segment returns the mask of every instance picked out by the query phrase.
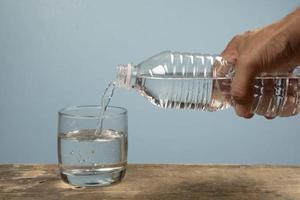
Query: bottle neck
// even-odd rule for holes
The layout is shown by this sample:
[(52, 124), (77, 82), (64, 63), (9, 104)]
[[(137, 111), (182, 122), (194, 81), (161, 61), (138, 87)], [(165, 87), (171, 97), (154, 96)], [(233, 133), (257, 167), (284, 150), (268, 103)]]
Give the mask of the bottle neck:
[(117, 68), (116, 85), (118, 87), (126, 88), (127, 89), (134, 88), (135, 84), (136, 76), (136, 68), (130, 63), (131, 64), (127, 64), (119, 65)]

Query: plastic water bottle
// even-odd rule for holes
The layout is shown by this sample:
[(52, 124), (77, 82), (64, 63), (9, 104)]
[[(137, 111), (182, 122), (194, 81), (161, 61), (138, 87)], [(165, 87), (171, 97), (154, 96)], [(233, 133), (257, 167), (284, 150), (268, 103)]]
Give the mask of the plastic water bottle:
[[(216, 55), (183, 53), (166, 51), (149, 58), (138, 65), (128, 64), (118, 66), (116, 85), (120, 87), (137, 89), (140, 94), (148, 99), (153, 104), (162, 108), (170, 108), (191, 109), (207, 111), (218, 111), (229, 107), (235, 103), (230, 95), (231, 87), (231, 82), (234, 75), (234, 66), (229, 63), (221, 57)], [(292, 73), (284, 74), (262, 74), (255, 79), (253, 87), (253, 99), (252, 112), (270, 117), (296, 115), (300, 110), (300, 68), (298, 67)]]

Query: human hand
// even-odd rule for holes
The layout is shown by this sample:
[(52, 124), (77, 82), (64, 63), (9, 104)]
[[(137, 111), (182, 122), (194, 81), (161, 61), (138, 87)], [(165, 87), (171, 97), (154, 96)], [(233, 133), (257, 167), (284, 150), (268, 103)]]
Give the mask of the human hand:
[[(300, 64), (300, 8), (280, 21), (262, 28), (245, 32), (234, 37), (229, 43), (221, 55), (227, 61), (235, 66), (235, 74), (231, 86), (231, 96), (234, 102), (234, 107), (237, 115), (242, 117), (249, 118), (253, 116), (254, 112), (259, 115), (264, 115), (267, 119), (275, 118), (274, 113), (270, 113), (268, 110), (269, 103), (272, 99), (275, 91), (267, 93), (268, 90), (274, 90), (272, 83), (268, 86), (268, 83), (274, 80), (265, 80), (265, 94), (263, 94), (259, 107), (253, 110), (253, 86), (255, 83), (255, 77), (260, 75), (263, 73), (271, 73), (280, 76), (292, 72), (295, 67)], [(298, 94), (296, 97), (292, 94), (288, 95), (284, 101), (284, 105), (282, 105), (280, 116), (288, 116), (296, 114), (300, 110), (295, 110), (295, 100), (298, 105)], [(297, 81), (296, 79), (287, 84), (287, 91), (294, 89), (292, 82)]]

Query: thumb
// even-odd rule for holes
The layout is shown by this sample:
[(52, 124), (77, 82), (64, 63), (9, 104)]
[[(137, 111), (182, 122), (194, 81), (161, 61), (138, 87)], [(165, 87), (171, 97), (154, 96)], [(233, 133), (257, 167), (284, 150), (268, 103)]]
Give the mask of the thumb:
[(252, 63), (244, 59), (242, 59), (242, 55), (238, 60), (235, 69), (235, 75), (232, 82), (231, 87), (231, 94), (233, 101), (236, 113), (239, 116), (247, 118), (252, 118), (253, 114), (251, 109), (253, 100), (253, 85), (254, 79), (257, 73), (256, 67), (257, 66)]

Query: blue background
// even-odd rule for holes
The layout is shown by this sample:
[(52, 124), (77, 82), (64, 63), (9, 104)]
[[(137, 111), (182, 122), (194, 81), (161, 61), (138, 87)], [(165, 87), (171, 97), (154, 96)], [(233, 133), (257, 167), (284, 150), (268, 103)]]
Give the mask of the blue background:
[[(163, 50), (170, 50), (205, 53), (220, 53), (229, 41), (235, 34), (266, 25), (281, 18), (300, 5), (300, 0), (255, 0), (249, 1), (227, 0), (179, 1), (171, 0), (159, 1), (133, 0), (129, 1), (67, 0), (0, 0), (0, 162), (52, 163), (57, 161), (56, 148), (57, 110), (66, 106), (99, 103), (100, 97), (109, 81), (115, 77), (117, 64), (132, 62), (137, 63)], [(136, 92), (117, 89), (112, 104), (126, 107), (129, 111), (129, 162), (160, 163), (253, 163), (300, 164), (300, 145), (299, 116), (287, 118), (279, 118), (269, 121), (261, 117), (255, 117), (250, 120), (238, 118), (231, 109), (214, 113), (185, 110), (164, 110), (153, 106)]]

